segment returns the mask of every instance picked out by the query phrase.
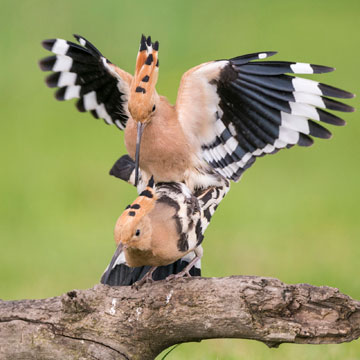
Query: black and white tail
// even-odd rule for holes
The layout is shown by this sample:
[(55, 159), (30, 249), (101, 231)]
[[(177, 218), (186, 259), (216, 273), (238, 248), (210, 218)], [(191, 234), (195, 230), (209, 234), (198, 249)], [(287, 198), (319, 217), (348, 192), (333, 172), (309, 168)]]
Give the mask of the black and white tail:
[[(150, 266), (132, 267), (127, 266), (124, 253), (119, 246), (111, 261), (101, 278), (101, 283), (105, 285), (116, 286), (128, 286), (142, 279), (151, 267)], [(190, 262), (195, 257), (195, 253), (191, 253), (186, 256), (169, 265), (157, 267), (153, 274), (152, 278), (156, 281), (165, 279), (170, 275), (180, 273)], [(201, 262), (200, 259), (190, 271), (190, 276), (201, 276)]]

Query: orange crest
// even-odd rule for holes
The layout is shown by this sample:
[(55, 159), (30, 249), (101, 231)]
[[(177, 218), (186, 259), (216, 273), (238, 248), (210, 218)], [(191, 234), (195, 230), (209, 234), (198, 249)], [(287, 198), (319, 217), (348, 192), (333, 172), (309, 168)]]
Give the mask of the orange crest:
[(159, 64), (158, 59), (158, 52), (159, 44), (157, 40), (154, 44), (151, 41), (151, 37), (146, 38), (143, 34), (141, 38), (140, 48), (137, 56), (135, 74), (131, 86), (129, 102), (128, 104), (130, 112), (136, 121), (146, 122), (154, 106), (156, 94), (155, 87), (158, 77), (158, 68)]
[(157, 199), (154, 188), (147, 186), (146, 188), (132, 204), (128, 206), (122, 214), (118, 219), (115, 228), (115, 240), (118, 246), (120, 240), (125, 243), (125, 242), (130, 239), (136, 227), (144, 216), (146, 216), (154, 207)]

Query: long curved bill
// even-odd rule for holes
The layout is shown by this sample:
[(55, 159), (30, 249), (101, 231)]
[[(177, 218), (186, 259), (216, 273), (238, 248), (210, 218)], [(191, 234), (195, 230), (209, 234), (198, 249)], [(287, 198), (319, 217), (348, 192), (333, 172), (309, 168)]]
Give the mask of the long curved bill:
[(137, 127), (137, 137), (136, 144), (135, 163), (135, 186), (139, 185), (138, 184), (139, 172), (139, 165), (140, 149), (141, 139), (143, 131), (145, 127), (145, 124), (140, 122), (138, 122)]

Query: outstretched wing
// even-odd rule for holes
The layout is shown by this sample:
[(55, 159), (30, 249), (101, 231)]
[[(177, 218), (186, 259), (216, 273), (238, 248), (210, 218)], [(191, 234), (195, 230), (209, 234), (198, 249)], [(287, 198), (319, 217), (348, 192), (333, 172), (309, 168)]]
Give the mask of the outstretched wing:
[(89, 42), (81, 36), (73, 35), (80, 44), (80, 45), (61, 39), (56, 39), (46, 40), (42, 42), (43, 47), (56, 55), (40, 60), (40, 68), (44, 71), (51, 71), (55, 72), (46, 78), (46, 82), (49, 87), (59, 87), (54, 96), (59, 100), (68, 100), (74, 98), (79, 98), (76, 104), (78, 110), (82, 112), (89, 111), (96, 118), (103, 118), (107, 124), (115, 124), (119, 129), (124, 129), (129, 115), (127, 103), (129, 95), (129, 90), (133, 77), (113, 64), (107, 59)]
[(228, 60), (223, 60), (206, 63), (185, 72), (180, 85), (176, 107), (180, 123), (193, 146), (198, 149), (200, 155), (220, 174), (226, 178), (237, 181), (245, 170), (253, 164), (257, 157), (274, 153), (283, 148), (289, 148), (296, 144), (302, 146), (310, 146), (313, 142), (311, 137), (330, 138), (332, 133), (319, 124), (319, 122), (335, 125), (345, 125), (344, 120), (322, 109), (327, 109), (348, 112), (355, 111), (352, 107), (329, 98), (352, 98), (354, 94), (311, 80), (285, 75), (289, 73), (303, 74), (325, 73), (335, 70), (328, 67), (302, 63), (289, 62), (257, 61), (276, 54), (276, 52), (263, 52), (241, 56)]

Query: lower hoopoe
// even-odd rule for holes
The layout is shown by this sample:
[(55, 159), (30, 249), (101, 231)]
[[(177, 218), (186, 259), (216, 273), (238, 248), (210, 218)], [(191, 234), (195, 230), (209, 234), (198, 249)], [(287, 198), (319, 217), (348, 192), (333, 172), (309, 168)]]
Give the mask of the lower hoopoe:
[[(133, 203), (127, 207), (117, 221), (114, 232), (117, 249), (101, 280), (102, 284), (117, 285), (129, 285), (139, 280), (147, 273), (145, 280), (153, 277), (158, 280), (173, 276), (194, 275), (200, 275), (200, 259), (202, 255), (202, 249), (201, 245), (204, 233), (216, 208), (229, 189), (229, 182), (225, 181), (223, 186), (209, 188), (192, 194), (184, 183), (163, 183), (155, 184), (152, 178), (147, 187)], [(130, 178), (134, 178), (134, 162), (126, 155), (118, 160), (111, 171), (112, 174), (120, 178), (131, 182)]]

